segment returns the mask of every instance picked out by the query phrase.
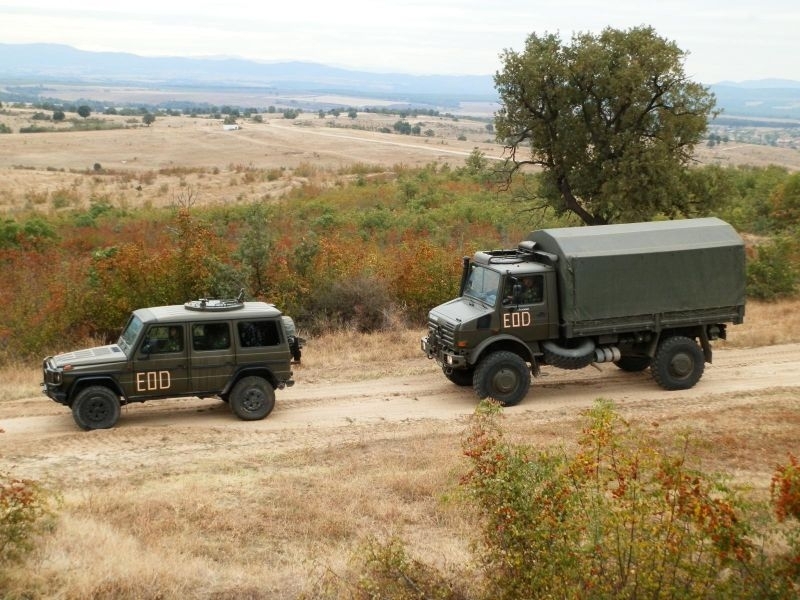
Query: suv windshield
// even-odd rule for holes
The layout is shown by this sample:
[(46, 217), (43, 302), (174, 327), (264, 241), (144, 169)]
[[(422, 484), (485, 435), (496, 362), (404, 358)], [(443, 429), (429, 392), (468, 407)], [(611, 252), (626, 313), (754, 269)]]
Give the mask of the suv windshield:
[(472, 269), (464, 289), (464, 296), (468, 296), (489, 304), (493, 306), (496, 302), (500, 279), (500, 273), (481, 266), (473, 265)]
[(132, 348), (142, 328), (143, 324), (141, 320), (136, 315), (132, 315), (127, 325), (123, 331), (117, 343), (125, 353), (127, 355)]

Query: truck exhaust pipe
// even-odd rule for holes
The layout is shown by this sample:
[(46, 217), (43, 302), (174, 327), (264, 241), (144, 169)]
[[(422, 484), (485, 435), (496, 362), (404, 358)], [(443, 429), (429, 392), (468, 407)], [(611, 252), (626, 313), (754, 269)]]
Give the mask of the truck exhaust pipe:
[(615, 346), (596, 348), (594, 352), (595, 363), (612, 362), (620, 360), (621, 356), (621, 351)]

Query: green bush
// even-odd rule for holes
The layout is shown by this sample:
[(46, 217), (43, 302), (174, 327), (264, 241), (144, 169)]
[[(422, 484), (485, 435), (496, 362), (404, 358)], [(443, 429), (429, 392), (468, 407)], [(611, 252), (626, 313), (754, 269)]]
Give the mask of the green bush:
[(37, 483), (29, 480), (13, 478), (9, 473), (0, 472), (0, 567), (19, 560), (31, 549), (36, 535), (42, 531), (47, 522), (47, 518), (52, 515), (52, 497)]
[(488, 586), (488, 597), (496, 599), (540, 598), (792, 598), (799, 583), (780, 557), (767, 557), (753, 540), (742, 500), (720, 478), (689, 468), (689, 440), (679, 440), (673, 451), (623, 421), (609, 402), (600, 400), (587, 414), (588, 424), (580, 436), (576, 453), (540, 451), (506, 444), (499, 423), (500, 407), (484, 401), (474, 416), (463, 449), (472, 466), (464, 480), (469, 497), (480, 508), (482, 537), (477, 551)]
[(756, 247), (754, 256), (747, 262), (747, 297), (763, 300), (773, 300), (794, 294), (797, 289), (797, 284), (799, 275), (793, 255), (797, 253), (796, 240), (786, 237), (777, 237), (762, 245)]
[(795, 600), (800, 589), (800, 462), (791, 454), (787, 463), (777, 467), (771, 482), (772, 504), (744, 501), (720, 475), (709, 475), (691, 467), (691, 441), (686, 434), (665, 442), (624, 421), (609, 401), (600, 399), (586, 413), (586, 423), (573, 450), (542, 451), (505, 442), (500, 405), (484, 400), (475, 411), (462, 442), (470, 467), (461, 480), (468, 513), (476, 515), (474, 545), (476, 563), (443, 569), (411, 558), (402, 541), (394, 537), (381, 543), (373, 538), (354, 552), (349, 572), (343, 575), (329, 572), (317, 580), (308, 597), (400, 600), (425, 598), (490, 600), (550, 598), (616, 600), (622, 598)]
[(301, 321), (307, 323), (316, 331), (327, 329), (349, 329), (361, 332), (371, 332), (386, 329), (391, 323), (395, 311), (390, 294), (385, 284), (373, 276), (364, 275), (360, 277), (340, 279), (313, 291), (306, 306), (309, 314), (299, 316)]
[(350, 582), (330, 572), (325, 574), (309, 591), (301, 595), (300, 599), (346, 598), (353, 600), (465, 600), (469, 597), (463, 589), (468, 582), (442, 572), (422, 562), (409, 557), (402, 542), (396, 538), (392, 538), (384, 543), (370, 537), (354, 555), (354, 569), (361, 573), (356, 581)]

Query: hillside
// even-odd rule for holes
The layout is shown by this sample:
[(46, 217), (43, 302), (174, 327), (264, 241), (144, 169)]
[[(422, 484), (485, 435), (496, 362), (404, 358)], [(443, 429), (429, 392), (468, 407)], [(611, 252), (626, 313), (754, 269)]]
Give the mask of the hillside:
[[(180, 57), (146, 57), (123, 53), (89, 52), (58, 44), (0, 44), (0, 101), (31, 102), (46, 100), (72, 100), (79, 98), (104, 102), (144, 103), (165, 109), (181, 102), (216, 102), (238, 106), (296, 105), (310, 111), (327, 106), (416, 106), (451, 112), (469, 112), (478, 107), (493, 106), (497, 100), (492, 73), (478, 76), (436, 75), (419, 76), (402, 73), (379, 73), (349, 70), (308, 62), (260, 62), (227, 57), (190, 58)], [(724, 115), (800, 121), (800, 82), (788, 80), (762, 80), (737, 82), (702, 82), (714, 92)], [(493, 112), (484, 108), (483, 115)]]

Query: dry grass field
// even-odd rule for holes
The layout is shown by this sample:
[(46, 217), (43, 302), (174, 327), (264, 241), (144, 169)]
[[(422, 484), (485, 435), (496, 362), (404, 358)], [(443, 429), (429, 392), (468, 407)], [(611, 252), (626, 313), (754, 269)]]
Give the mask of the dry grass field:
[[(262, 124), (243, 117), (239, 131), (223, 131), (221, 119), (159, 116), (150, 127), (141, 126), (141, 118), (99, 115), (100, 119), (127, 128), (82, 132), (13, 133), (0, 136), (0, 211), (12, 213), (34, 209), (49, 211), (85, 205), (92, 199), (103, 198), (120, 207), (165, 206), (190, 187), (199, 203), (234, 203), (275, 198), (300, 185), (331, 186), (356, 176), (379, 176), (385, 170), (399, 165), (417, 167), (432, 163), (460, 166), (476, 147), (488, 158), (499, 159), (503, 151), (486, 127), (487, 121), (464, 116), (423, 116), (407, 120), (431, 135), (411, 136), (378, 132), (382, 128), (391, 129), (398, 116), (361, 113), (353, 120), (346, 115), (321, 119), (315, 114), (302, 114), (292, 121), (279, 114), (264, 114)], [(698, 149), (697, 164), (756, 165), (774, 164), (800, 171), (800, 151), (763, 146), (727, 144), (711, 149), (704, 146)], [(23, 126), (39, 123), (30, 119), (35, 111), (11, 108), (0, 119), (16, 132)], [(69, 130), (67, 121), (57, 126)]]
[[(376, 174), (395, 166), (418, 167), (431, 163), (461, 166), (476, 146), (488, 157), (499, 157), (502, 149), (492, 142), (485, 121), (446, 117), (423, 117), (408, 120), (432, 136), (410, 136), (377, 132), (381, 128), (391, 129), (398, 116), (361, 113), (355, 120), (345, 115), (321, 119), (315, 114), (304, 114), (293, 120), (265, 113), (262, 124), (241, 118), (241, 130), (224, 132), (221, 119), (160, 116), (150, 128), (127, 122), (130, 117), (100, 116), (127, 128), (101, 131), (24, 134), (3, 134), (0, 146), (0, 211), (9, 212), (24, 210), (58, 210), (102, 196), (116, 205), (128, 207), (165, 205), (191, 185), (200, 203), (230, 203), (274, 198), (299, 185), (332, 185), (357, 173)], [(0, 115), (0, 122), (5, 122), (15, 131), (30, 123), (31, 111), (10, 109), (11, 116)]]
[[(458, 497), (458, 481), (466, 466), (460, 454), (461, 435), (476, 403), (471, 391), (453, 386), (419, 350), (420, 330), (400, 330), (371, 336), (345, 332), (310, 339), (292, 389), (278, 391), (276, 409), (264, 422), (238, 422), (219, 400), (178, 399), (126, 407), (116, 429), (80, 432), (68, 410), (40, 394), (38, 365), (9, 365), (0, 374), (0, 470), (38, 481), (60, 498), (53, 526), (24, 564), (0, 572), (0, 596), (34, 598), (140, 598), (281, 599), (315, 595), (324, 576), (356, 581), (349, 562), (367, 538), (401, 536), (414, 556), (457, 572), (470, 567), (475, 520)], [(56, 211), (102, 197), (127, 208), (165, 205), (190, 186), (199, 202), (242, 202), (277, 197), (298, 184), (333, 185), (358, 173), (377, 174), (396, 165), (418, 166), (433, 162), (460, 166), (475, 146), (491, 158), (501, 154), (481, 120), (428, 117), (409, 120), (435, 132), (430, 138), (378, 133), (372, 129), (391, 125), (397, 118), (360, 114), (356, 120), (305, 115), (294, 121), (264, 114), (264, 123), (243, 122), (240, 131), (223, 131), (220, 120), (160, 116), (153, 126), (80, 133), (7, 134), (0, 136), (0, 211), (6, 214), (31, 210)], [(796, 449), (800, 422), (800, 300), (774, 304), (749, 303), (745, 324), (731, 328), (729, 341), (715, 345), (715, 358), (698, 386), (686, 392), (663, 392), (644, 374), (625, 374), (609, 366), (572, 372), (547, 369), (520, 406), (507, 410), (504, 420), (511, 438), (540, 447), (573, 444), (583, 413), (598, 396), (612, 399), (626, 419), (654, 426), (665, 437), (689, 430), (699, 444), (697, 460), (708, 470), (728, 472), (746, 492), (763, 499), (776, 464)], [(728, 164), (778, 164), (800, 171), (800, 152), (762, 147), (732, 147), (698, 152), (698, 161)], [(0, 118), (17, 130), (31, 115), (14, 109)]]

